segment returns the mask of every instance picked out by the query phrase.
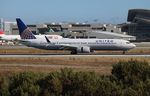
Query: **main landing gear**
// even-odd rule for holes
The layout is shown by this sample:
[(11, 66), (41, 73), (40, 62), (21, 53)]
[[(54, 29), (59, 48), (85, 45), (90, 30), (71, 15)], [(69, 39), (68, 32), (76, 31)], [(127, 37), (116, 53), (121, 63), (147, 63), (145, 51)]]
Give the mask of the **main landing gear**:
[(77, 51), (76, 50), (72, 50), (71, 53), (72, 54), (77, 54)]

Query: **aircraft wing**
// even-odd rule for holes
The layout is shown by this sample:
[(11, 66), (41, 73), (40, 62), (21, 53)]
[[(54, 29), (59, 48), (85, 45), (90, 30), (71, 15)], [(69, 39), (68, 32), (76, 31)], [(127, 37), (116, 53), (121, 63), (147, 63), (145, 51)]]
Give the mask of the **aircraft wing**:
[(61, 46), (60, 50), (61, 49), (76, 49), (80, 46), (75, 45), (65, 44), (56, 44)]

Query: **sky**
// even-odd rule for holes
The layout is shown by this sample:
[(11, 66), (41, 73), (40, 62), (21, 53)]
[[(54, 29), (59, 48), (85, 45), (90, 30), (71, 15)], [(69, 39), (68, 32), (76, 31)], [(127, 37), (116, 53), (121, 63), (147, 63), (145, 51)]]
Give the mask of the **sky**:
[(142, 9), (150, 9), (150, 0), (0, 0), (0, 18), (4, 18), (4, 20), (9, 21), (15, 21), (15, 18), (19, 17), (20, 18), (24, 21), (31, 24), (39, 23), (52, 22), (79, 22), (84, 23), (82, 22), (87, 22), (91, 23), (96, 21), (95, 20), (100, 23), (111, 23), (115, 24), (119, 23), (123, 23), (127, 21), (128, 11), (130, 9), (137, 9), (135, 8)]

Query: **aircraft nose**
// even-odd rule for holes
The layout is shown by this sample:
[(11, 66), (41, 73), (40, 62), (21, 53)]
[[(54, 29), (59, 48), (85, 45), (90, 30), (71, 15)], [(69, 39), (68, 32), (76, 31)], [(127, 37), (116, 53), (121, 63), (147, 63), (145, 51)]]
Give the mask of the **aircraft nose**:
[(134, 47), (135, 49), (136, 45), (132, 43), (131, 45), (133, 49)]

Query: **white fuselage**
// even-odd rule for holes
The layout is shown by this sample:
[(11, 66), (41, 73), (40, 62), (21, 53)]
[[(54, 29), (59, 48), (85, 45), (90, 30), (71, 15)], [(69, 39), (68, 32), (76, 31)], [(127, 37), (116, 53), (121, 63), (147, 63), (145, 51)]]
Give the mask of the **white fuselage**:
[(52, 50), (79, 50), (77, 49), (82, 50), (84, 51), (84, 49), (87, 50), (91, 50), (89, 51), (94, 50), (123, 50), (125, 51), (133, 48), (136, 47), (133, 43), (131, 43), (128, 41), (120, 39), (75, 39), (64, 38), (60, 39), (50, 39), (50, 43), (47, 43), (46, 40), (41, 41), (40, 39), (36, 40), (38, 39), (33, 39), (23, 40), (23, 42), (22, 43), (30, 47), (33, 47), (41, 49)]

